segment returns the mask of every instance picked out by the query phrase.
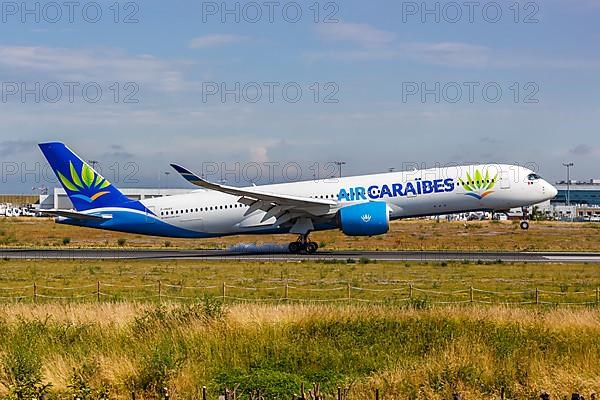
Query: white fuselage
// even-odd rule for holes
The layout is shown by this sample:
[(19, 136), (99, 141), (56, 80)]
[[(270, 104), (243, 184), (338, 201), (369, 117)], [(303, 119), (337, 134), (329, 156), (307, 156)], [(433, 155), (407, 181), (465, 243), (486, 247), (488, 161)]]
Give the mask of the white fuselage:
[[(335, 200), (339, 209), (348, 205), (371, 201), (384, 201), (387, 205), (391, 219), (485, 210), (507, 210), (511, 208), (529, 206), (555, 197), (556, 189), (542, 178), (531, 179), (533, 172), (523, 167), (508, 165), (472, 165), (399, 172), (260, 186), (262, 192)], [(286, 232), (290, 227), (279, 226), (275, 217), (265, 219), (266, 210), (254, 210), (239, 201), (240, 197), (215, 191), (202, 189), (185, 194), (144, 200), (141, 202), (161, 221), (174, 227), (211, 236), (257, 233)], [(315, 230), (336, 228), (334, 214), (314, 218)], [(483, 171), (476, 176), (475, 171)]]

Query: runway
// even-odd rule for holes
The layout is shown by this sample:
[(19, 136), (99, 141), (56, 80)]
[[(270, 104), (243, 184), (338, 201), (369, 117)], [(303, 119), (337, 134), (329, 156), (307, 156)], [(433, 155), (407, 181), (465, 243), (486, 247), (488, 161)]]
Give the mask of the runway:
[(76, 260), (178, 260), (186, 259), (201, 260), (228, 260), (286, 262), (297, 262), (307, 260), (356, 260), (365, 259), (381, 261), (408, 262), (442, 262), (446, 261), (495, 262), (566, 263), (600, 263), (600, 253), (560, 252), (470, 252), (448, 251), (320, 251), (316, 254), (310, 255), (303, 255), (291, 254), (283, 251), (275, 252), (263, 250), (259, 248), (255, 250), (193, 250), (161, 249), (157, 250), (141, 249), (72, 249), (50, 250), (22, 249), (0, 249), (0, 258), (6, 260), (51, 260), (55, 259)]

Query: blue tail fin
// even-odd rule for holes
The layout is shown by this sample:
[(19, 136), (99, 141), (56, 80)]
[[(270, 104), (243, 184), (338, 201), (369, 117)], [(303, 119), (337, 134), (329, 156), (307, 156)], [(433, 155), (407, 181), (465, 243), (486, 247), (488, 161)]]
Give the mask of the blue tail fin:
[(59, 142), (39, 143), (40, 148), (77, 211), (84, 211), (104, 207), (123, 207), (141, 210), (146, 208), (140, 203), (128, 198), (107, 180), (99, 174), (65, 145)]

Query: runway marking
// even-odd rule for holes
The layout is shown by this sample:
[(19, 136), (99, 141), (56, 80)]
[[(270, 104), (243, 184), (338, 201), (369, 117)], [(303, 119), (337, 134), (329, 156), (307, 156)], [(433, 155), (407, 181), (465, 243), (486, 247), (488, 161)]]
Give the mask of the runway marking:
[(494, 251), (490, 252), (428, 251), (325, 251), (312, 255), (300, 255), (285, 253), (245, 252), (226, 250), (169, 250), (135, 249), (120, 250), (112, 249), (66, 249), (62, 250), (18, 249), (0, 249), (0, 258), (32, 260), (55, 259), (87, 260), (91, 259), (124, 260), (181, 260), (185, 259), (231, 261), (242, 260), (246, 261), (297, 262), (301, 261), (338, 260), (342, 262), (349, 259), (359, 262), (361, 258), (386, 262), (460, 262), (464, 260), (471, 262), (495, 262), (499, 260), (506, 262), (536, 262), (540, 263), (579, 262), (593, 262), (600, 263), (600, 253), (584, 252), (580, 253), (574, 252), (502, 252)]
[(547, 260), (558, 261), (584, 262), (600, 262), (600, 256), (587, 255), (577, 256), (570, 255), (566, 256), (556, 256), (552, 255), (554, 256), (544, 256)]

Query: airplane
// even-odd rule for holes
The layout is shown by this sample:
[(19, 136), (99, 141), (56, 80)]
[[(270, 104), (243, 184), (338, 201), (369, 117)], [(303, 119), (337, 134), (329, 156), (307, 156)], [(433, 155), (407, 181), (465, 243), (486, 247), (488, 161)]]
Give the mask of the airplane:
[[(73, 204), (74, 210), (47, 210), (43, 212), (57, 217), (57, 223), (108, 230), (175, 238), (205, 238), (249, 234), (296, 234), (299, 238), (288, 245), (290, 253), (314, 254), (319, 246), (308, 238), (311, 232), (338, 228), (348, 236), (373, 236), (387, 233), (392, 220), (416, 217), (482, 211), (502, 211), (517, 207), (527, 207), (554, 198), (558, 190), (532, 170), (517, 165), (497, 164), (470, 165), (316, 180), (246, 187), (237, 187), (211, 182), (176, 164), (170, 164), (188, 182), (201, 188), (189, 193), (141, 200), (131, 200), (60, 141), (38, 144), (41, 150)], [(523, 229), (529, 229), (527, 219), (520, 222)]]

